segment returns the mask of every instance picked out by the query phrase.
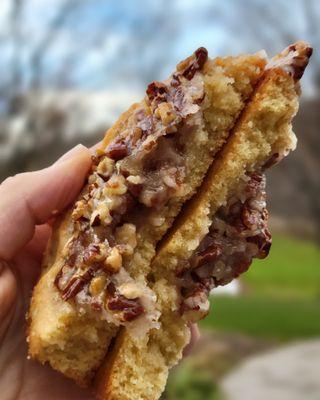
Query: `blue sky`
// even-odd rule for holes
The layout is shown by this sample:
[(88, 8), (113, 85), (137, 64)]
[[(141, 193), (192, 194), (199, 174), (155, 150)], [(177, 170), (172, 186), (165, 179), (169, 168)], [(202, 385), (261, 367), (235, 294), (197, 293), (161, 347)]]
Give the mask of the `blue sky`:
[[(190, 54), (196, 48), (202, 45), (208, 48), (211, 55), (236, 54), (240, 52), (254, 52), (263, 48), (272, 54), (288, 44), (288, 40), (302, 38), (311, 41), (315, 40), (304, 5), (303, 0), (223, 0), (77, 0), (69, 0), (74, 2), (71, 12), (65, 13), (63, 23), (55, 29), (54, 39), (50, 43), (41, 60), (43, 86), (69, 86), (95, 90), (120, 87), (141, 88), (150, 80), (163, 78), (170, 72), (178, 60)], [(21, 41), (20, 60), (24, 76), (24, 83), (27, 88), (31, 73), (30, 62), (30, 55), (46, 35), (47, 29), (65, 0), (24, 0), (21, 21)], [(0, 48), (1, 54), (0, 69), (4, 80), (9, 76), (13, 45), (12, 27), (10, 23), (10, 8), (11, 0), (1, 0), (0, 19)], [(318, 21), (320, 20), (320, 2), (315, 0), (312, 11)], [(312, 74), (305, 80), (309, 91), (312, 87)]]

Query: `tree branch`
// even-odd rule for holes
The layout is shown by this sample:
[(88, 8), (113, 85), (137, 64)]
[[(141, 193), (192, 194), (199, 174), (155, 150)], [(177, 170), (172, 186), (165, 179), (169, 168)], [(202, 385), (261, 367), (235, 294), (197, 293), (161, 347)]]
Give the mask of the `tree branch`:
[(36, 89), (40, 87), (41, 83), (42, 75), (42, 65), (41, 65), (44, 55), (53, 44), (57, 34), (57, 30), (62, 26), (70, 15), (70, 14), (76, 6), (77, 2), (76, 0), (65, 0), (63, 4), (55, 16), (50, 23), (43, 38), (40, 41), (34, 50), (32, 54), (30, 63), (31, 71), (31, 81), (30, 85), (32, 89)]

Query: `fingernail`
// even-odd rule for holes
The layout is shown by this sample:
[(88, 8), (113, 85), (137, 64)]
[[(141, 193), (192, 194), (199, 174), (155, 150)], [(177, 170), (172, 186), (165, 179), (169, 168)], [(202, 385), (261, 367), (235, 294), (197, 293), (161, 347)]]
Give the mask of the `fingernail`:
[(58, 159), (54, 164), (59, 164), (66, 161), (71, 159), (84, 151), (88, 151), (88, 149), (84, 146), (82, 144), (78, 144), (78, 145), (74, 147)]

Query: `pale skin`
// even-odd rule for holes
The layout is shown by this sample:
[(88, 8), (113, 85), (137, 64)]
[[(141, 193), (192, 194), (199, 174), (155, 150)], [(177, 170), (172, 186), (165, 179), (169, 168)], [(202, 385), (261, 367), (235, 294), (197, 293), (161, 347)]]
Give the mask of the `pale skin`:
[[(45, 247), (51, 233), (51, 224), (54, 217), (72, 203), (83, 185), (91, 164), (91, 152), (83, 146), (79, 145), (60, 158), (56, 163), (44, 170), (20, 174), (6, 180), (0, 185), (0, 394), (1, 400), (94, 400), (90, 391), (79, 388), (70, 380), (65, 378), (47, 366), (43, 366), (34, 361), (27, 359), (26, 326), (25, 315), (29, 305), (32, 289), (40, 273), (41, 261)], [(198, 338), (197, 328), (191, 327), (192, 337), (191, 344)]]

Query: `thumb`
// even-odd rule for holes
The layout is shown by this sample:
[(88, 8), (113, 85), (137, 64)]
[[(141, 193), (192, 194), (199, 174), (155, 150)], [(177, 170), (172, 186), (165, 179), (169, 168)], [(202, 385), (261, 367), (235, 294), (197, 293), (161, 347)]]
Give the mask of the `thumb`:
[(89, 150), (83, 146), (77, 146), (76, 151), (74, 149), (68, 156), (48, 168), (38, 171), (19, 174), (4, 181), (0, 186), (0, 259), (9, 260), (13, 257), (18, 250), (28, 243), (33, 236), (36, 225), (42, 224), (61, 211), (72, 202), (81, 189), (91, 164), (91, 159)]

